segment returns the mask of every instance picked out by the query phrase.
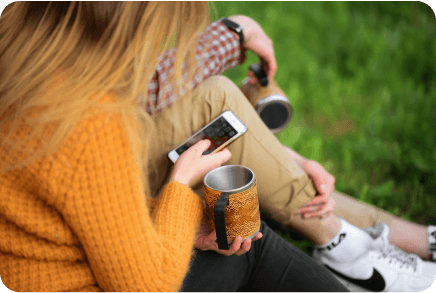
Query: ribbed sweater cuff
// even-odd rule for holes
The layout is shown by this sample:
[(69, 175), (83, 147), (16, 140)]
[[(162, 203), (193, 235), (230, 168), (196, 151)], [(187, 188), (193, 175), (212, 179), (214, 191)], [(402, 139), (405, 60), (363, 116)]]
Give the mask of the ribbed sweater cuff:
[[(185, 244), (191, 247), (194, 236), (203, 217), (203, 204), (199, 197), (187, 186), (178, 182), (171, 182), (165, 186), (160, 196), (153, 214), (153, 220), (160, 235), (171, 241), (177, 242), (181, 245)], [(187, 237), (191, 239), (184, 241), (179, 241)]]

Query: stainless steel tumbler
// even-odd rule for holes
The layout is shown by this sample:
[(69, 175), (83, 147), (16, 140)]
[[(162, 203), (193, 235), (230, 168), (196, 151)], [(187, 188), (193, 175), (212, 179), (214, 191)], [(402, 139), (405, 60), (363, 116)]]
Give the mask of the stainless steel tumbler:
[(291, 120), (293, 109), (288, 99), (284, 93), (274, 80), (268, 81), (265, 71), (259, 63), (250, 65), (250, 69), (254, 72), (259, 80), (259, 83), (254, 84), (250, 84), (246, 78), (242, 83), (241, 90), (251, 103), (262, 120), (273, 133), (277, 133), (283, 130)]

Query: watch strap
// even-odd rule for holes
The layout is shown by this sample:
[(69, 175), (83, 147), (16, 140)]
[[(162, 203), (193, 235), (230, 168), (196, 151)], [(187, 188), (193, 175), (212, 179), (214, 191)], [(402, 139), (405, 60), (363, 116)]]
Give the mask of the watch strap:
[(239, 42), (241, 47), (244, 41), (244, 36), (242, 26), (241, 26), (237, 23), (225, 17), (220, 18), (220, 22), (226, 26), (231, 30), (235, 32), (239, 35)]

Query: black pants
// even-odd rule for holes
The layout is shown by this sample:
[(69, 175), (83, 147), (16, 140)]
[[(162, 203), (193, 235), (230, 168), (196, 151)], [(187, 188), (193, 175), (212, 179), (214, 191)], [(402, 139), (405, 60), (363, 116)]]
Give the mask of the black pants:
[(182, 291), (290, 291), (348, 291), (325, 267), (317, 263), (308, 255), (282, 238), (262, 222), (261, 231), (264, 237), (252, 243), (251, 249), (246, 253), (240, 256), (225, 256), (212, 251), (204, 251), (196, 250), (196, 255), (192, 262), (191, 268), (184, 281)]

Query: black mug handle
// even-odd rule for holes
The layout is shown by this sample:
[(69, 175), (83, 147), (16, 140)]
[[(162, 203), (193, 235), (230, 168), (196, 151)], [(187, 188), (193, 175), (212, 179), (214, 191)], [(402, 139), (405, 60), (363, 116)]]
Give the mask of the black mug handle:
[(265, 71), (259, 62), (254, 64), (250, 65), (249, 69), (254, 72), (259, 81), (262, 86), (266, 87), (268, 84), (268, 78)]
[(230, 193), (226, 192), (222, 192), (218, 198), (215, 204), (214, 209), (215, 227), (216, 229), (217, 241), (219, 249), (227, 250), (231, 249), (227, 239), (225, 212), (226, 207), (229, 205), (229, 197)]

